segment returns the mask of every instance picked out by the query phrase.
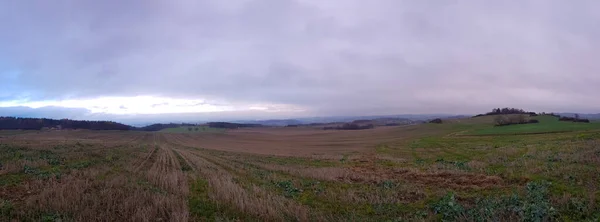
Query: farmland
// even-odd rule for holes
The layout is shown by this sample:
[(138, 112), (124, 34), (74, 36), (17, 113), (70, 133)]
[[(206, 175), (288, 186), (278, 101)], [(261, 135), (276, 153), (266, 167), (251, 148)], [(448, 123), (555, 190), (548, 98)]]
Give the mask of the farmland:
[(486, 117), (472, 119), (463, 119), (440, 124), (427, 124), (352, 131), (323, 130), (310, 128), (248, 128), (209, 133), (167, 132), (89, 131), (0, 131), (0, 220), (51, 221), (265, 221), (431, 221), (445, 220), (498, 221), (519, 220), (541, 221), (553, 219), (571, 221), (600, 219), (600, 128), (596, 123), (560, 131), (560, 123), (539, 123), (555, 125), (550, 131), (540, 131), (527, 124), (494, 128)]
[(483, 129), (476, 131), (472, 132), (472, 134), (479, 135), (511, 134), (541, 133), (551, 133), (560, 132), (577, 131), (592, 130), (600, 128), (600, 122), (584, 123), (570, 122), (562, 121), (558, 121), (558, 118), (553, 116), (540, 116), (532, 118), (541, 121), (537, 124), (517, 125), (506, 126), (500, 127), (487, 127)]

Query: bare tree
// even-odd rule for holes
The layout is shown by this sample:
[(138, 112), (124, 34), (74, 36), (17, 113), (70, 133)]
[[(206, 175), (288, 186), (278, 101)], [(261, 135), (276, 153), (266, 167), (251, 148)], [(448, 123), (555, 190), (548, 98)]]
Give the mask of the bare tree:
[(509, 121), (508, 120), (505, 116), (500, 115), (494, 118), (495, 125), (500, 126), (508, 124)]

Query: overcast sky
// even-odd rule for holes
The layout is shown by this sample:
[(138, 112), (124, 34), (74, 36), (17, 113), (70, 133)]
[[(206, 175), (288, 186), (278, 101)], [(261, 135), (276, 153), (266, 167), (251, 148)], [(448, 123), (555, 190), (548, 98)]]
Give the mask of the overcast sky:
[(124, 0), (2, 0), (0, 4), (0, 108), (0, 115), (18, 115), (23, 112), (59, 118), (107, 118), (118, 119), (150, 116), (154, 118), (184, 116), (188, 119), (225, 116), (233, 118), (276, 118), (310, 116), (428, 113), (470, 114), (507, 106), (539, 111), (598, 113), (600, 86), (600, 2), (595, 0), (488, 0), (456, 1), (422, 0), (203, 0)]

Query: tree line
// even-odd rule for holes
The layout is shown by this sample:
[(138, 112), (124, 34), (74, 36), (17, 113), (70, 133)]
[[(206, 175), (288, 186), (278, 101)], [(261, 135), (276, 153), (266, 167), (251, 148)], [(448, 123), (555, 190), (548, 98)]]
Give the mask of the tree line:
[(44, 128), (69, 129), (78, 129), (101, 130), (130, 130), (135, 128), (128, 125), (110, 121), (93, 121), (81, 120), (59, 119), (61, 120), (42, 118), (31, 118), (9, 117), (0, 117), (0, 130), (40, 130)]
[(538, 115), (534, 112), (529, 112), (522, 109), (515, 108), (511, 108), (505, 107), (507, 108), (495, 108), (490, 112), (483, 114), (476, 115), (479, 116), (499, 115), (518, 114), (524, 114), (532, 116)]
[(374, 128), (374, 125), (372, 124), (365, 125), (361, 125), (353, 123), (346, 123), (340, 126), (330, 127), (325, 127), (322, 129), (327, 130), (359, 130), (370, 129)]
[[(32, 118), (10, 117), (0, 117), (0, 130), (39, 130), (47, 128), (50, 129), (77, 129), (100, 130), (126, 130), (149, 131), (159, 131), (164, 129), (185, 126), (191, 127), (196, 126), (196, 124), (182, 123), (154, 124), (143, 127), (136, 127), (111, 121), (96, 121), (80, 120), (60, 119), (60, 120), (44, 118)], [(264, 125), (258, 124), (245, 124), (225, 122), (210, 122), (206, 124), (212, 128), (217, 128), (234, 129), (248, 127), (261, 127)]]

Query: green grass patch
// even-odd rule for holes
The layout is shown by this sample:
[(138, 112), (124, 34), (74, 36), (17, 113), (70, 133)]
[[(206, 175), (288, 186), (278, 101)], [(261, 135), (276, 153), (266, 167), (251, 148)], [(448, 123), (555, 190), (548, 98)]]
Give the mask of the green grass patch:
[(572, 122), (558, 121), (558, 118), (550, 116), (539, 116), (534, 118), (537, 119), (541, 122), (533, 124), (523, 124), (504, 126), (492, 126), (493, 122), (490, 122), (490, 127), (472, 131), (466, 134), (473, 135), (495, 135), (518, 134), (531, 134), (546, 133), (569, 132), (575, 131), (596, 130), (600, 130), (600, 123), (596, 122), (588, 123), (580, 123)]
[(455, 194), (451, 192), (437, 201), (430, 204), (430, 206), (437, 218), (443, 221), (454, 221), (458, 220), (465, 221), (508, 221), (512, 220), (529, 221), (549, 221), (557, 218), (558, 214), (555, 208), (550, 201), (548, 189), (550, 183), (542, 180), (537, 182), (531, 182), (526, 185), (525, 195), (514, 194), (506, 196), (480, 198), (476, 199), (474, 204), (467, 205), (460, 203), (455, 196)]
[(201, 178), (190, 182), (190, 193), (188, 201), (188, 205), (191, 217), (195, 221), (261, 221), (249, 215), (244, 214), (226, 205), (217, 203), (209, 197), (210, 188), (208, 183), (209, 182)]

